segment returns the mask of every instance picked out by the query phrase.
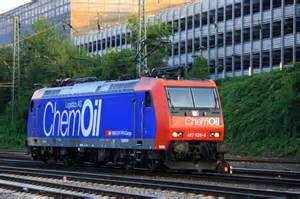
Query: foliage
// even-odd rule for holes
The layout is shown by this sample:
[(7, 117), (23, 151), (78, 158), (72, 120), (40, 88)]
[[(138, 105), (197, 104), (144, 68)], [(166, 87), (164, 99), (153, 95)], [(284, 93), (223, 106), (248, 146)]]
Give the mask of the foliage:
[[(171, 34), (171, 27), (166, 23), (160, 21), (156, 21), (155, 23), (149, 24), (146, 25), (146, 37), (147, 51), (148, 53), (152, 51), (153, 51), (147, 58), (147, 65), (149, 69), (160, 67), (167, 66), (167, 52), (170, 47), (167, 43), (168, 39)], [(136, 51), (138, 46), (138, 18), (135, 16), (133, 16), (129, 18), (128, 22), (128, 26), (132, 33), (132, 38), (131, 42), (134, 50)]]
[(125, 79), (132, 78), (135, 76), (136, 72), (136, 64), (134, 60), (135, 54), (135, 52), (131, 49), (123, 49), (119, 51), (112, 51), (108, 52), (104, 55), (101, 57), (101, 61), (99, 67), (94, 68), (91, 72), (91, 75), (98, 77), (98, 78), (103, 80), (120, 79)]
[[(12, 64), (12, 52), (11, 48), (0, 48), (0, 82), (3, 83), (10, 83), (11, 81), (11, 74), (10, 72)], [(0, 112), (4, 111), (9, 100), (10, 96), (10, 89), (8, 88), (1, 88), (0, 86)]]
[[(26, 129), (27, 110), (33, 91), (39, 88), (49, 85), (57, 79), (74, 78), (84, 76), (90, 73), (92, 69), (97, 67), (100, 64), (99, 57), (88, 57), (86, 51), (81, 51), (73, 46), (69, 40), (59, 31), (58, 27), (51, 25), (46, 19), (39, 19), (33, 26), (33, 31), (32, 35), (25, 35), (23, 40), (21, 42), (20, 52), (21, 82), (20, 90), (22, 91), (19, 95), (18, 102), (15, 106), (15, 120), (11, 123), (11, 114), (10, 89), (1, 89), (0, 92), (0, 136), (4, 136), (7, 137), (0, 142), (4, 142), (0, 146), (10, 146), (19, 147), (24, 146), (24, 141)], [(0, 67), (1, 71), (0, 76), (0, 82), (10, 82), (12, 75), (12, 50), (9, 48), (0, 48)]]
[(208, 66), (207, 61), (204, 57), (198, 56), (200, 57), (196, 57), (194, 60), (190, 70), (188, 72), (188, 78), (191, 79), (208, 79), (209, 77), (209, 70)]
[(79, 49), (73, 47), (69, 40), (67, 40), (63, 34), (59, 31), (57, 27), (51, 27), (51, 23), (44, 19), (42, 19), (33, 24), (33, 33), (41, 33), (37, 36), (26, 35), (22, 47), (21, 65), (24, 70), (23, 73), (24, 74), (23, 79), (26, 87), (29, 88), (36, 84), (47, 85), (56, 79), (61, 79), (71, 77), (85, 76), (87, 73), (87, 69), (94, 63), (87, 56), (86, 52), (80, 52)]
[(257, 154), (262, 154), (280, 156), (291, 155), (300, 157), (300, 70), (295, 67), (291, 67), (283, 71), (274, 71), (270, 73), (255, 75), (252, 77), (241, 77), (231, 78), (219, 81), (219, 86), (225, 118), (226, 130), (226, 142), (230, 145), (234, 152), (240, 153), (245, 152)]

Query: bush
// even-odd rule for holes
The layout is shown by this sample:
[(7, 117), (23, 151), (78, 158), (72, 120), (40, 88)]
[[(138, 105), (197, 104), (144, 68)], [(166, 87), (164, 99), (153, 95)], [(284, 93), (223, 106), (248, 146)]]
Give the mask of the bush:
[(256, 75), (252, 77), (239, 77), (222, 80), (218, 82), (221, 96), (225, 120), (226, 142), (232, 146), (233, 152), (240, 153), (250, 153), (258, 155), (264, 154), (265, 155), (285, 156), (287, 155), (300, 157), (300, 77), (300, 72), (297, 67), (291, 67), (283, 71), (277, 71)]

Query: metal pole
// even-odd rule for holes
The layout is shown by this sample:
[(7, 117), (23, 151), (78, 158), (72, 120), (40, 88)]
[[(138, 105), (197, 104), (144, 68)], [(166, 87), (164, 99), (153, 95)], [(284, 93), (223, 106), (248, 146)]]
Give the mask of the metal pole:
[[(14, 122), (15, 112), (15, 92), (15, 87), (17, 87), (17, 100), (19, 100), (20, 88), (20, 66), (19, 57), (20, 59), (19, 51), (20, 33), (20, 29), (19, 16), (15, 16), (14, 19), (14, 30), (13, 49), (13, 58), (12, 75), (12, 79), (11, 104), (12, 105), (11, 110), (11, 119), (12, 123)], [(17, 81), (16, 79), (17, 76)]]
[(143, 21), (143, 8), (144, 0), (138, 0), (138, 23), (139, 21), (138, 28), (138, 44), (137, 48), (138, 58), (138, 63), (137, 70), (138, 76), (139, 78), (141, 74), (142, 62), (142, 41)]

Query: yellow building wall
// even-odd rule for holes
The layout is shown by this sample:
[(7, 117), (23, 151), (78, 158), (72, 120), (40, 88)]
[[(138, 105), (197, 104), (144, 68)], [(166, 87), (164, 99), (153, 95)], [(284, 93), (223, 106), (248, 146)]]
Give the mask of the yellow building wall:
[[(98, 29), (98, 23), (101, 29), (115, 24), (122, 23), (131, 15), (136, 15), (138, 11), (138, 0), (71, 0), (71, 23), (73, 27), (73, 34), (81, 34), (88, 31)], [(145, 9), (146, 15), (154, 14), (152, 13), (168, 8), (174, 7), (183, 4), (191, 2), (191, 0), (145, 0)]]

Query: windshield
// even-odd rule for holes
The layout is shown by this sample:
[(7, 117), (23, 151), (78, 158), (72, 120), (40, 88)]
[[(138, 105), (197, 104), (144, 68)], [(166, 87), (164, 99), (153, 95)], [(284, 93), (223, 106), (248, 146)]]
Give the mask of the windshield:
[(194, 88), (184, 87), (167, 87), (167, 92), (169, 104), (170, 107), (175, 108), (219, 108), (219, 106), (218, 102), (215, 88), (193, 87)]

